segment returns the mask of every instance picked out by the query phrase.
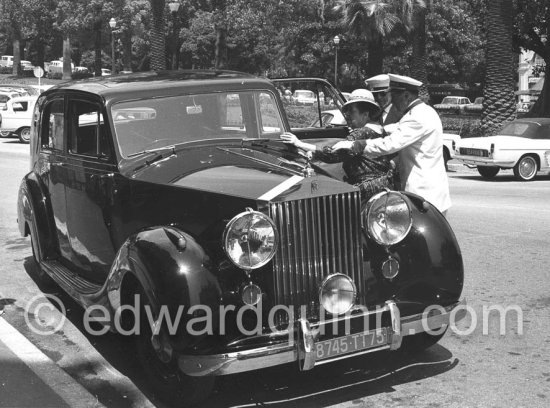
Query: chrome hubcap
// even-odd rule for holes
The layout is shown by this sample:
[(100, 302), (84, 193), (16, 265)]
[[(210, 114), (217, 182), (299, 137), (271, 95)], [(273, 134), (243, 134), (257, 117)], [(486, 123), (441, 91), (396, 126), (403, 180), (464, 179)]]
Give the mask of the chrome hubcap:
[(536, 171), (536, 165), (535, 161), (531, 158), (524, 158), (520, 164), (519, 169), (520, 175), (524, 178), (531, 178), (534, 174)]

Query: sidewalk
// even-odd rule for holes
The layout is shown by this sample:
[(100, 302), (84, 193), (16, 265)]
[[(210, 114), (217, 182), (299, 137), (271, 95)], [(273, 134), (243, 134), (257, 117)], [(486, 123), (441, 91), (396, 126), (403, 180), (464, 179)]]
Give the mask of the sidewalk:
[(70, 407), (85, 408), (100, 408), (104, 407), (98, 400), (60, 368), (0, 316), (0, 408), (66, 408)]

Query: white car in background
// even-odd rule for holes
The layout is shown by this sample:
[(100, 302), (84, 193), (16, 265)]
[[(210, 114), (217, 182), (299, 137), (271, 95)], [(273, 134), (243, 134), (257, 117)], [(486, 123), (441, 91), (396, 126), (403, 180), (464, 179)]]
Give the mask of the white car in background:
[[(343, 115), (339, 109), (331, 109), (333, 110), (328, 110), (321, 112), (321, 117), (323, 127), (332, 126), (346, 126), (347, 123)], [(320, 122), (317, 118), (309, 127), (320, 127)]]
[(6, 102), (6, 107), (0, 111), (0, 135), (4, 137), (11, 135), (12, 133), (16, 133), (21, 143), (29, 143), (30, 137), (30, 129), (34, 107), (37, 100), (37, 96), (24, 96), (22, 97), (15, 97)]
[(317, 97), (313, 91), (307, 90), (296, 90), (293, 95), (293, 99), (295, 104), (298, 105), (313, 105), (317, 103)]
[(461, 140), (461, 136), (457, 134), (447, 133), (443, 133), (443, 153), (446, 169), (447, 167), (447, 162), (455, 158), (455, 153), (456, 147)]
[(487, 178), (494, 178), (501, 169), (513, 169), (515, 177), (521, 181), (529, 181), (534, 179), (538, 171), (550, 171), (550, 118), (526, 118), (516, 120), (505, 126), (497, 136), (462, 139), (457, 145), (455, 159), (462, 161), (466, 165), (475, 166), (482, 177)]

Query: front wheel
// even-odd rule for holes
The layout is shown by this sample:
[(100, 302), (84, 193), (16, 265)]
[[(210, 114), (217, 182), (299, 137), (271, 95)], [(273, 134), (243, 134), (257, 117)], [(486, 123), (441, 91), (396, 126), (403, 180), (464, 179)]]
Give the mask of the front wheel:
[(530, 181), (534, 179), (537, 173), (538, 167), (537, 162), (533, 156), (523, 156), (518, 162), (513, 169), (515, 177), (520, 181)]
[[(144, 371), (145, 375), (152, 390), (159, 399), (171, 405), (180, 407), (187, 407), (195, 405), (207, 399), (213, 390), (216, 378), (212, 376), (194, 377), (186, 375), (179, 370), (176, 358), (173, 356), (167, 355), (165, 350), (161, 351), (157, 351), (153, 345), (151, 338), (152, 334), (151, 328), (147, 318), (141, 318), (140, 333), (136, 339), (136, 348), (138, 359)], [(143, 317), (147, 315), (143, 306), (140, 315)], [(144, 300), (145, 296), (142, 291), (139, 296)], [(161, 330), (160, 336), (164, 335)]]
[(500, 169), (499, 167), (487, 166), (478, 166), (477, 169), (479, 173), (483, 178), (490, 179), (494, 178), (498, 173), (499, 173)]
[(26, 144), (30, 143), (30, 127), (24, 127), (20, 129), (19, 129), (17, 133), (18, 136), (21, 143), (26, 143)]

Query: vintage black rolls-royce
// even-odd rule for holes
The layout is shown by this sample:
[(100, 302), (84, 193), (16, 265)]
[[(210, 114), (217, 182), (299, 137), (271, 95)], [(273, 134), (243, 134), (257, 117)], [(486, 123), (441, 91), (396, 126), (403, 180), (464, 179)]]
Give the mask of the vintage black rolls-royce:
[[(462, 318), (463, 263), (458, 243), (446, 219), (424, 198), (403, 192), (384, 191), (362, 202), (357, 188), (342, 181), (332, 172), (279, 140), (280, 133), (291, 130), (278, 90), (271, 81), (232, 71), (180, 71), (160, 73), (144, 73), (69, 83), (45, 91), (37, 100), (31, 131), (31, 169), (21, 182), (18, 203), (18, 224), (22, 235), (31, 237), (34, 258), (39, 266), (39, 279), (52, 279), (87, 310), (84, 316), (96, 319), (113, 331), (136, 336), (136, 353), (158, 397), (191, 405), (208, 395), (216, 376), (294, 362), (301, 371), (339, 359), (381, 350), (416, 349), (430, 346), (441, 338), (451, 319)], [(320, 139), (346, 133), (346, 128), (322, 127), (321, 109), (342, 106), (343, 97), (325, 82), (317, 82), (324, 94), (311, 109), (319, 115), (318, 128), (297, 130), (304, 137)]]

